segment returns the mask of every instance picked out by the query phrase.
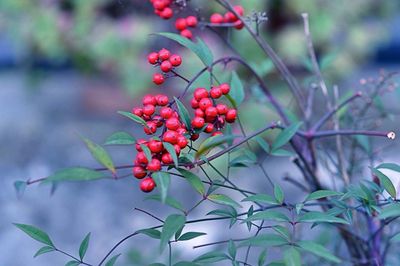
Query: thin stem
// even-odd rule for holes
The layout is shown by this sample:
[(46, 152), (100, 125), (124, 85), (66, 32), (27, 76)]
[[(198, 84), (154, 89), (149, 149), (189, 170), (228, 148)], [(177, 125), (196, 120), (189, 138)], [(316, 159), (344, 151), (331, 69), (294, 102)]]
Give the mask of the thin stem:
[(138, 208), (135, 207), (134, 210), (144, 213), (153, 218), (157, 220), (162, 223), (164, 223), (164, 221), (156, 216), (145, 210)]
[(326, 130), (328, 131), (323, 131), (317, 132), (310, 136), (312, 138), (321, 138), (334, 136), (341, 135), (363, 135), (368, 136), (385, 137), (391, 139), (393, 138), (391, 136), (395, 133), (392, 131), (378, 131), (358, 130)]
[(92, 266), (91, 264), (86, 263), (72, 255), (68, 253), (57, 248), (54, 249), (54, 250), (63, 254), (73, 259), (83, 265)]

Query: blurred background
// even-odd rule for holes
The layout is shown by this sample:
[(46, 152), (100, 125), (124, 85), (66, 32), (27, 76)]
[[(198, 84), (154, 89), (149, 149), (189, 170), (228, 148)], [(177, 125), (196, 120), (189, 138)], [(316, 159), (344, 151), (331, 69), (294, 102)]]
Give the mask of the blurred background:
[[(157, 91), (151, 81), (153, 70), (146, 60), (147, 53), (166, 47), (183, 56), (184, 62), (178, 71), (189, 78), (201, 68), (199, 61), (188, 51), (163, 38), (152, 36), (152, 32), (175, 31), (172, 20), (166, 22), (154, 15), (150, 4), (142, 0), (0, 0), (0, 167), (2, 174), (0, 200), (0, 265), (64, 265), (66, 258), (57, 254), (48, 254), (33, 260), (32, 256), (40, 246), (13, 227), (12, 222), (34, 224), (46, 230), (53, 238), (55, 243), (67, 251), (76, 253), (80, 242), (87, 232), (92, 232), (92, 242), (88, 252), (88, 262), (95, 262), (117, 241), (134, 230), (154, 224), (152, 220), (133, 210), (134, 207), (144, 207), (163, 215), (170, 211), (156, 202), (143, 201), (144, 195), (138, 190), (136, 181), (130, 178), (116, 182), (108, 180), (81, 184), (70, 183), (59, 186), (52, 195), (49, 187), (35, 185), (28, 188), (22, 197), (17, 197), (13, 185), (14, 181), (47, 176), (58, 169), (76, 165), (94, 167), (98, 166), (78, 137), (80, 133), (101, 144), (113, 131), (126, 130), (138, 137), (142, 135), (141, 129), (117, 115), (116, 110), (128, 110), (141, 101), (142, 94)], [(363, 89), (360, 80), (377, 77), (382, 69), (389, 72), (400, 68), (400, 1), (353, 0), (269, 1), (246, 0), (234, 2), (244, 6), (247, 14), (254, 10), (267, 12), (268, 21), (261, 26), (264, 36), (299, 79), (302, 85), (309, 86), (311, 73), (301, 17), (302, 12), (309, 13), (314, 45), (325, 77), (329, 86), (336, 84), (342, 91)], [(287, 87), (279, 78), (270, 61), (264, 56), (244, 30), (230, 32), (231, 44), (251, 61), (281, 99), (291, 102)], [(157, 243), (140, 237), (122, 245), (120, 265), (144, 265), (157, 254), (152, 249)], [(257, 95), (257, 88), (250, 88), (254, 93), (243, 106), (241, 116), (249, 131), (260, 127), (253, 115), (272, 116)], [(206, 30), (198, 33), (212, 49), (216, 58), (228, 52), (215, 33)], [(192, 250), (190, 246), (219, 239), (218, 229), (210, 226), (210, 234), (176, 250), (177, 254), (196, 255), (203, 251)], [(266, 164), (271, 176), (278, 179), (292, 168), (287, 158), (273, 159)], [(117, 164), (130, 164), (135, 154), (132, 147), (110, 147), (109, 151)], [(212, 1), (190, 1), (201, 8), (201, 14), (207, 19), (212, 12), (222, 10)], [(161, 90), (173, 96), (182, 91), (184, 84), (178, 80), (170, 80)], [(176, 181), (171, 192), (181, 197), (188, 188)], [(260, 179), (260, 184), (238, 180), (245, 187), (268, 188)], [(391, 120), (390, 129), (399, 129), (399, 120)], [(283, 170), (269, 167), (277, 163), (288, 164)], [(185, 200), (189, 205), (196, 200), (189, 197)], [(284, 189), (289, 192), (296, 189), (289, 185)], [(393, 146), (388, 154), (394, 154), (397, 146)], [(400, 93), (392, 102), (398, 104)], [(242, 171), (236, 171), (237, 176), (243, 175)], [(199, 210), (198, 216), (205, 215)]]

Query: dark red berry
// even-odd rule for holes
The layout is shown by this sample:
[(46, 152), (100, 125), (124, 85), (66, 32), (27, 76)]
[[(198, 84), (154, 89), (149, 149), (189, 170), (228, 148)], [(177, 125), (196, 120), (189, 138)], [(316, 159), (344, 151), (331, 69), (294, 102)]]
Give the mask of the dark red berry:
[(215, 87), (210, 90), (210, 94), (211, 98), (217, 99), (221, 97), (222, 96), (222, 92), (221, 88), (217, 87)]
[(198, 108), (199, 106), (199, 102), (194, 98), (192, 98), (191, 102), (191, 106), (194, 110), (194, 108)]
[(204, 132), (209, 133), (211, 133), (214, 129), (214, 125), (212, 123), (208, 123), (204, 130)]
[(153, 2), (153, 7), (158, 10), (162, 11), (166, 6), (165, 2), (162, 0), (157, 0)]
[(144, 127), (144, 132), (149, 135), (154, 134), (157, 130), (157, 124), (154, 122), (151, 121), (146, 123), (147, 126)]
[(196, 129), (199, 129), (203, 127), (205, 123), (205, 122), (204, 118), (200, 117), (194, 117), (191, 123), (192, 127)]
[(169, 18), (173, 17), (173, 10), (171, 8), (167, 7), (165, 8), (161, 11), (160, 16), (161, 17), (164, 19), (171, 19)]
[(220, 131), (215, 131), (217, 132), (213, 132), (211, 136), (215, 137), (214, 136), (222, 135), (224, 134)]
[(171, 118), (174, 112), (171, 108), (167, 107), (163, 107), (160, 112), (160, 116), (165, 119)]
[(194, 141), (198, 139), (199, 138), (199, 134), (192, 134), (190, 138), (193, 142)]
[(213, 105), (213, 103), (211, 99), (209, 98), (204, 98), (200, 100), (199, 103), (199, 108), (204, 111), (209, 107)]
[(163, 81), (165, 80), (163, 75), (159, 73), (155, 73), (153, 76), (153, 81), (156, 85), (160, 85), (165, 82)]
[(204, 111), (199, 108), (198, 107), (195, 111), (195, 116), (198, 117), (204, 117), (205, 114)]
[(148, 171), (152, 171), (155, 172), (160, 170), (161, 168), (161, 164), (160, 160), (153, 158), (148, 164), (146, 168)]
[(133, 174), (136, 178), (140, 179), (144, 178), (147, 174), (147, 173), (144, 167), (140, 166), (134, 166), (132, 172), (133, 170)]
[(160, 66), (160, 68), (163, 72), (167, 72), (171, 71), (172, 67), (172, 65), (170, 61), (163, 61)]
[(218, 111), (216, 107), (212, 106), (208, 107), (205, 111), (206, 116), (209, 117), (216, 117), (218, 115)]
[(162, 158), (161, 159), (162, 163), (167, 164), (171, 164), (173, 163), (173, 159), (170, 153), (166, 152), (162, 154)]
[(169, 99), (167, 95), (160, 94), (155, 96), (157, 104), (157, 105), (161, 106), (165, 106), (169, 103)]
[(184, 127), (181, 127), (177, 129), (176, 132), (181, 135), (185, 134), (187, 131)]
[(135, 147), (137, 151), (141, 152), (142, 150), (141, 146), (139, 145), (143, 144), (141, 145), (146, 145), (147, 143), (147, 141), (143, 139), (138, 139), (136, 142)]
[(187, 26), (192, 27), (196, 27), (198, 22), (197, 18), (194, 16), (189, 16), (186, 18), (186, 22)]
[(149, 140), (148, 147), (152, 153), (158, 153), (162, 152), (163, 148), (163, 145), (161, 141), (155, 140), (151, 140), (150, 142)]
[(136, 108), (133, 108), (131, 112), (133, 113), (131, 114), (133, 114), (140, 117), (143, 115), (143, 111), (142, 108), (134, 107)]
[(223, 115), (227, 113), (228, 109), (228, 107), (224, 104), (217, 104), (216, 107), (219, 115)]
[(226, 122), (231, 123), (232, 123), (236, 120), (237, 116), (237, 111), (234, 109), (229, 109), (225, 116), (226, 120)]
[(159, 59), (158, 53), (154, 52), (153, 52), (149, 54), (147, 58), (149, 63), (152, 64), (156, 64), (158, 61), (158, 57)]
[(148, 164), (148, 160), (144, 152), (138, 152), (136, 156), (137, 161), (141, 164)]
[(148, 104), (149, 105), (145, 105), (143, 108), (143, 114), (149, 116), (153, 115), (155, 112), (155, 107), (154, 105)]
[(234, 5), (234, 10), (241, 16), (245, 15), (244, 14), (244, 10), (242, 6), (238, 5), (236, 5), (235, 7)]
[(192, 39), (193, 35), (191, 31), (187, 29), (184, 30), (180, 32), (181, 36), (185, 37), (189, 39)]
[(179, 120), (180, 119), (174, 118), (176, 117), (172, 117), (168, 119), (167, 119), (165, 123), (167, 129), (175, 131), (181, 126), (181, 124)]
[(170, 63), (171, 61), (172, 66), (176, 67), (180, 65), (181, 65), (182, 61), (182, 58), (178, 55), (174, 55), (176, 54), (172, 55), (171, 56), (169, 59)]
[(227, 12), (224, 16), (224, 21), (228, 23), (231, 23), (236, 21), (239, 19), (231, 12)]
[(176, 144), (177, 143), (177, 139), (178, 135), (176, 131), (167, 130), (163, 135), (163, 141), (173, 144)]
[(147, 177), (147, 178), (142, 179), (140, 183), (140, 188), (142, 191), (147, 193), (152, 191), (155, 187), (156, 185), (154, 181), (151, 177)]
[(181, 151), (181, 149), (179, 145), (176, 144), (174, 145), (175, 153), (178, 155), (178, 157)]
[(152, 122), (153, 120), (154, 124), (155, 122), (158, 128), (163, 126), (163, 118), (161, 116), (157, 115), (154, 116)]
[(182, 149), (186, 147), (188, 143), (188, 141), (185, 136), (181, 135), (179, 135), (177, 139), (177, 145)]
[(244, 25), (245, 24), (241, 21), (236, 21), (234, 27), (239, 30), (243, 29)]

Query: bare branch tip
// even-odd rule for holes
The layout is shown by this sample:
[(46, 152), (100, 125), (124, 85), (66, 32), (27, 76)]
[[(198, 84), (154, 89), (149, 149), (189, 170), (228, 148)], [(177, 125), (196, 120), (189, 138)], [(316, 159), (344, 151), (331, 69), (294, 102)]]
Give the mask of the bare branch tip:
[(387, 135), (387, 139), (388, 138), (392, 140), (394, 140), (396, 137), (396, 133), (394, 131), (390, 131)]

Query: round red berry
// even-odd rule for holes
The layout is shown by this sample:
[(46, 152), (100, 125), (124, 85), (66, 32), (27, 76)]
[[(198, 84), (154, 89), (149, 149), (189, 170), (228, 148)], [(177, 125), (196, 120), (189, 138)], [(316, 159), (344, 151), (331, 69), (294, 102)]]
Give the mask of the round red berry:
[(162, 0), (157, 0), (153, 2), (153, 7), (156, 9), (161, 11), (162, 10), (166, 7), (165, 2)]
[(133, 170), (133, 174), (136, 178), (140, 179), (144, 178), (147, 174), (147, 173), (144, 167), (140, 166), (134, 166), (132, 172)]
[(181, 135), (179, 135), (177, 139), (177, 145), (182, 149), (186, 147), (188, 143), (188, 141), (185, 136)]
[(218, 115), (218, 111), (216, 107), (212, 106), (208, 107), (205, 111), (206, 116), (209, 117), (216, 117)]
[(236, 21), (234, 27), (239, 30), (243, 29), (244, 25), (245, 24), (241, 21), (237, 21), (237, 23)]
[(228, 107), (224, 104), (217, 104), (216, 107), (217, 110), (219, 115), (223, 115), (227, 113), (228, 109)]
[(152, 64), (156, 64), (158, 61), (158, 53), (154, 52), (153, 52), (149, 54), (147, 58), (149, 63)]
[(165, 8), (161, 11), (160, 16), (164, 19), (171, 19), (169, 18), (173, 17), (173, 10), (171, 8), (167, 7)]
[(199, 108), (204, 111), (209, 107), (213, 105), (213, 103), (211, 99), (209, 98), (204, 98), (200, 100), (199, 103)]
[(142, 179), (140, 183), (140, 188), (142, 191), (147, 193), (152, 191), (155, 187), (156, 185), (154, 181), (151, 177), (147, 177), (147, 178)]
[(192, 127), (196, 129), (199, 129), (203, 127), (205, 123), (205, 122), (204, 118), (200, 117), (194, 117), (191, 123)]
[(161, 108), (160, 112), (160, 116), (165, 119), (171, 118), (174, 112), (170, 107), (165, 107)]
[(160, 160), (153, 158), (148, 164), (146, 168), (148, 171), (152, 171), (155, 172), (160, 170), (161, 168), (161, 164)]
[(148, 143), (148, 147), (152, 153), (158, 153), (162, 152), (163, 148), (163, 145), (161, 141), (156, 140), (152, 140)]
[(157, 103), (156, 99), (153, 95), (149, 94), (148, 94), (144, 96), (142, 100), (142, 104), (145, 105), (156, 105)]
[(156, 85), (160, 85), (164, 83), (164, 79), (165, 80), (163, 75), (159, 73), (155, 73), (153, 76), (153, 81)]
[(209, 133), (211, 133), (214, 129), (214, 125), (212, 123), (208, 123), (204, 130), (204, 132)]
[(224, 22), (224, 18), (221, 14), (217, 13), (213, 13), (215, 14), (212, 14), (210, 18), (210, 22), (216, 24), (220, 24)]
[(214, 123), (214, 122), (216, 118), (215, 116), (206, 116), (205, 118), (205, 122), (208, 123)]
[(182, 127), (181, 127), (177, 129), (176, 132), (181, 135), (185, 134), (187, 132), (186, 128)]
[(198, 108), (199, 106), (199, 102), (194, 98), (192, 98), (191, 101), (191, 106), (194, 110), (194, 108)]
[(147, 143), (147, 141), (143, 139), (138, 139), (136, 142), (135, 147), (137, 151), (141, 152), (142, 150), (141, 146), (139, 145), (146, 145)]
[(227, 94), (229, 93), (230, 89), (230, 85), (226, 83), (224, 83), (219, 86), (222, 92), (222, 94), (226, 95)]
[(157, 124), (154, 122), (151, 121), (146, 123), (147, 126), (144, 127), (144, 132), (149, 135), (154, 134), (157, 130)]
[(172, 66), (176, 67), (180, 65), (181, 65), (182, 62), (182, 58), (178, 55), (174, 55), (176, 54), (172, 55), (171, 56), (169, 59), (169, 60), (172, 65)]
[(193, 35), (191, 31), (187, 29), (184, 30), (180, 32), (181, 36), (185, 37), (189, 39), (192, 39)]
[(143, 111), (142, 108), (134, 107), (136, 108), (133, 108), (131, 112), (133, 113), (131, 114), (133, 114), (140, 117), (143, 115)]
[(166, 152), (162, 154), (162, 158), (161, 159), (162, 163), (167, 164), (171, 164), (173, 163), (173, 159), (170, 153)]
[(154, 124), (155, 122), (158, 128), (161, 127), (162, 127), (163, 123), (163, 118), (161, 116), (157, 115), (154, 116), (152, 122), (153, 120)]
[(198, 21), (196, 17), (194, 16), (189, 16), (186, 18), (186, 22), (187, 26), (192, 27), (196, 27), (198, 23)]
[(172, 67), (172, 65), (170, 61), (163, 61), (160, 66), (160, 68), (163, 72), (167, 72), (171, 71)]
[(169, 103), (169, 99), (167, 95), (160, 94), (155, 96), (157, 104), (157, 105), (161, 106), (165, 106)]
[(179, 120), (180, 119), (174, 118), (176, 117), (172, 117), (168, 119), (167, 119), (165, 123), (167, 129), (175, 131), (181, 126), (181, 124)]
[(182, 31), (182, 30), (186, 29), (187, 26), (186, 19), (182, 18), (178, 18), (175, 23), (175, 26), (178, 31)]
[(153, 115), (155, 112), (155, 107), (154, 105), (148, 104), (149, 105), (145, 105), (143, 108), (143, 114), (149, 116)]
[(190, 138), (193, 142), (194, 141), (198, 139), (199, 138), (199, 134), (192, 134)]
[(198, 107), (195, 111), (195, 116), (198, 117), (204, 117), (205, 114), (204, 111), (199, 108)]
[(163, 135), (163, 141), (173, 144), (176, 144), (177, 143), (177, 139), (178, 135), (177, 132), (169, 130), (167, 130)]
[(143, 164), (148, 164), (148, 160), (144, 152), (138, 152), (136, 156), (136, 159), (138, 163)]
[(226, 22), (231, 23), (236, 21), (239, 19), (231, 12), (227, 12), (224, 16), (225, 23)]
[(238, 5), (236, 5), (235, 7), (234, 5), (234, 10), (241, 16), (245, 15), (244, 14), (244, 10), (242, 6)]
[(164, 61), (169, 59), (171, 54), (170, 51), (164, 48), (162, 49), (158, 52), (158, 57), (159, 55), (160, 60)]
[(217, 99), (221, 97), (222, 96), (222, 92), (221, 88), (217, 87), (215, 87), (211, 89), (210, 92), (210, 96), (215, 99)]
[(207, 90), (204, 88), (197, 88), (196, 90), (195, 88), (194, 94), (193, 92), (194, 98), (198, 101), (199, 101), (204, 98), (208, 98), (209, 94)]
[(227, 121), (225, 122), (232, 123), (236, 120), (237, 116), (237, 112), (236, 109), (229, 109), (225, 116), (226, 120)]

